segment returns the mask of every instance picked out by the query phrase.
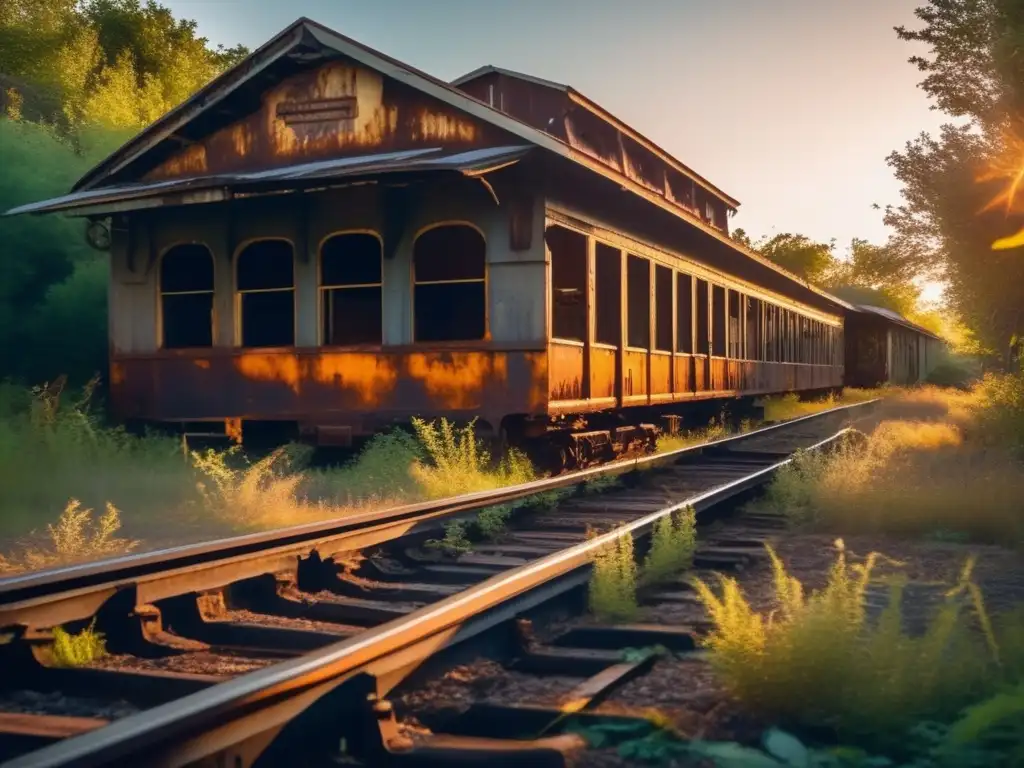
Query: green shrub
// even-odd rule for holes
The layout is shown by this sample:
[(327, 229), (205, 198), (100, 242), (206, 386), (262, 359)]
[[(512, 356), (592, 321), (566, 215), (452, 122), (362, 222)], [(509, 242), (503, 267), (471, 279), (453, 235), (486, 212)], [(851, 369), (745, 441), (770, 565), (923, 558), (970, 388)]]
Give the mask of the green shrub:
[[(734, 579), (722, 576), (720, 595), (699, 579), (694, 583), (714, 625), (705, 642), (713, 668), (732, 695), (747, 709), (778, 722), (834, 729), (840, 737), (858, 745), (877, 744), (897, 751), (909, 728), (921, 720), (951, 721), (962, 708), (1020, 675), (1019, 663), (1000, 657), (1001, 651), (1019, 656), (1020, 650), (1007, 641), (1020, 632), (994, 629), (971, 577), (972, 560), (966, 564), (957, 587), (950, 591), (923, 635), (912, 636), (905, 631), (901, 607), (904, 582), (892, 578), (889, 603), (876, 622), (868, 621), (864, 606), (865, 591), (880, 556), (872, 552), (862, 565), (850, 565), (839, 541), (839, 552), (824, 589), (808, 596), (769, 547), (774, 573), (776, 610), (767, 616), (753, 611)], [(969, 606), (980, 621), (981, 632), (973, 629)]]
[(666, 581), (692, 566), (693, 558), (696, 548), (696, 514), (691, 506), (672, 515), (667, 516), (657, 521), (653, 529), (650, 548), (646, 556), (641, 574), (641, 583), (645, 585), (654, 584)]
[(76, 667), (83, 666), (106, 655), (105, 639), (103, 635), (95, 631), (95, 619), (87, 628), (76, 634), (71, 634), (62, 628), (57, 626), (53, 631), (52, 660), (53, 665), (57, 667)]
[(588, 595), (591, 612), (602, 621), (625, 621), (633, 619), (638, 611), (636, 596), (637, 582), (637, 568), (634, 556), (633, 537), (628, 533), (619, 537), (613, 542), (603, 547), (595, 554)]

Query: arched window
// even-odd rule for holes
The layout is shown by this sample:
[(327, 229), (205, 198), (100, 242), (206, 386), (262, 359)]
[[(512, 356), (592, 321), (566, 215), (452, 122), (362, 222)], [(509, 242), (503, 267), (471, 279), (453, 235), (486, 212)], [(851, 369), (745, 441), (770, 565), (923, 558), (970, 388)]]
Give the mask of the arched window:
[(413, 251), (414, 287), (414, 339), (420, 342), (480, 340), (486, 335), (486, 244), (482, 235), (472, 226), (459, 224), (441, 226), (428, 230), (417, 237)]
[(164, 253), (160, 261), (159, 287), (161, 307), (162, 347), (166, 349), (206, 347), (213, 346), (213, 332), (214, 265), (212, 254), (206, 246), (201, 244), (182, 244), (174, 246)]
[(320, 247), (320, 277), (322, 332), (322, 343), (327, 345), (381, 344), (382, 340), (382, 242), (376, 235), (367, 233), (345, 233), (331, 236)]
[(250, 242), (238, 255), (236, 265), (237, 303), (242, 347), (265, 347), (292, 346), (294, 342), (294, 287), (293, 246), (288, 242), (277, 238)]

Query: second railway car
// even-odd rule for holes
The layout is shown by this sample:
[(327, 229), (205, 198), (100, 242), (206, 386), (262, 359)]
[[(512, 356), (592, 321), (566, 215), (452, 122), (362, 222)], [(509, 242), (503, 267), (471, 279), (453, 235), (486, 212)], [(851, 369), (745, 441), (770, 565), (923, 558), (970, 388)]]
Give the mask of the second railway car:
[(550, 444), (563, 465), (579, 464), (653, 438), (660, 417), (684, 413), (702, 401), (843, 386), (843, 303), (734, 243), (728, 236), (728, 218), (738, 202), (571, 88), (491, 68), (445, 83), (303, 18), (101, 162), (64, 197), (23, 207), (10, 213), (64, 211), (89, 218), (91, 241), (110, 250), (111, 404), (120, 419), (222, 429), (235, 438), (266, 424), (290, 428), (319, 443), (343, 444), (410, 417), (468, 419), (514, 442)]

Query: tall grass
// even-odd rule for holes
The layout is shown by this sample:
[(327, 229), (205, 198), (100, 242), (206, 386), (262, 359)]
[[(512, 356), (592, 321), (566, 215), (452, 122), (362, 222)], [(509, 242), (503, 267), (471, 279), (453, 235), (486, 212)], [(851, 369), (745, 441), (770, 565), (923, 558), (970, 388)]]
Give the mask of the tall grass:
[[(0, 384), (0, 554), (0, 572), (33, 569), (124, 553), (139, 546), (155, 546), (304, 523), (405, 503), (526, 482), (538, 477), (527, 459), (515, 451), (495, 462), (474, 435), (472, 424), (462, 429), (443, 419), (438, 424), (415, 420), (415, 435), (400, 430), (374, 436), (355, 459), (340, 467), (319, 470), (310, 467), (311, 448), (289, 444), (257, 460), (246, 456), (240, 449), (191, 451), (181, 440), (153, 435), (138, 437), (104, 423), (92, 406), (95, 380), (81, 393), (67, 392), (62, 382), (29, 390)], [(480, 525), (490, 537), (499, 535), (511, 510), (488, 510)], [(107, 510), (93, 523), (92, 509)], [(47, 522), (55, 510), (64, 510), (54, 523)], [(123, 524), (125, 535), (114, 535)]]
[(1013, 640), (1024, 627), (1018, 619), (1004, 624), (992, 621), (971, 578), (972, 560), (967, 563), (955, 588), (950, 590), (923, 635), (910, 635), (904, 628), (901, 600), (905, 582), (892, 579), (890, 601), (876, 622), (868, 619), (865, 609), (865, 592), (881, 556), (870, 553), (861, 564), (851, 564), (839, 541), (839, 552), (824, 589), (808, 595), (769, 547), (774, 572), (775, 610), (765, 615), (752, 609), (734, 578), (722, 577), (718, 592), (701, 580), (693, 581), (714, 625), (705, 642), (712, 666), (732, 695), (748, 710), (791, 725), (826, 727), (862, 745), (868, 738), (890, 748), (898, 745), (910, 726), (922, 720), (951, 720), (960, 709), (1007, 684), (1019, 682), (1024, 671), (1024, 651)]
[(916, 418), (884, 418), (870, 435), (847, 441), (831, 454), (800, 454), (778, 473), (762, 503), (790, 516), (793, 522), (832, 531), (893, 533), (905, 535), (954, 533), (976, 541), (1024, 545), (1024, 470), (1017, 455), (1017, 410), (1024, 401), (1014, 380), (988, 378), (972, 392), (964, 392), (926, 388), (886, 401), (882, 413), (912, 415)]

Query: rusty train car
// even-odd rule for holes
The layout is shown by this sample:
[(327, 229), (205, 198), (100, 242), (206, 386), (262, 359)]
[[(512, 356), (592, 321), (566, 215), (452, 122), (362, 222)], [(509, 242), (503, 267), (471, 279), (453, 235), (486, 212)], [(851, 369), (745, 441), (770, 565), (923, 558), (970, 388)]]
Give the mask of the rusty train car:
[(21, 207), (8, 213), (61, 211), (90, 219), (89, 241), (110, 251), (110, 401), (116, 418), (222, 432), (237, 439), (267, 425), (284, 426), (319, 444), (343, 444), (414, 416), (477, 420), (482, 430), (516, 443), (551, 445), (561, 465), (577, 465), (653, 438), (659, 418), (690, 414), (702, 402), (841, 387), (844, 373), (844, 315), (851, 307), (730, 240), (727, 221), (739, 202), (570, 87), (487, 67), (448, 84), (307, 19), (302, 18), (102, 161), (62, 197)]

